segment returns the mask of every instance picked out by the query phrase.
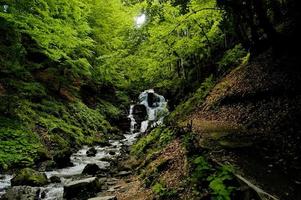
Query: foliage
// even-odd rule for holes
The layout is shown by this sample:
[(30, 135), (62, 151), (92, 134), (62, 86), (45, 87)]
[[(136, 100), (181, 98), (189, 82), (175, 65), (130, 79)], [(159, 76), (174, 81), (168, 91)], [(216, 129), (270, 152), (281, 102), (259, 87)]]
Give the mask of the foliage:
[(227, 165), (223, 165), (219, 167), (214, 166), (214, 165), (209, 163), (203, 156), (198, 156), (192, 159), (191, 164), (192, 170), (190, 180), (193, 185), (196, 192), (200, 190), (205, 190), (207, 186), (213, 198), (213, 199), (222, 200), (230, 200), (233, 190), (236, 187), (229, 182), (233, 179), (233, 172), (234, 170), (232, 166)]
[(212, 170), (211, 166), (208, 163), (203, 156), (198, 156), (200, 157), (195, 158), (192, 162), (194, 169), (191, 175), (192, 177), (192, 181), (193, 183), (197, 183), (200, 180), (207, 176)]
[(170, 198), (178, 196), (177, 195), (177, 191), (175, 189), (167, 188), (165, 187), (163, 183), (156, 183), (152, 186), (152, 190), (157, 196), (158, 194), (159, 199), (166, 199)]
[(183, 119), (194, 110), (204, 102), (205, 98), (209, 93), (211, 89), (212, 89), (214, 85), (213, 76), (210, 76), (204, 81), (199, 89), (189, 98), (185, 101), (184, 101), (175, 108), (175, 109), (170, 115), (168, 119), (170, 121), (175, 122), (181, 119), (182, 120)]
[(227, 72), (228, 70), (240, 64), (247, 55), (247, 53), (239, 43), (238, 45), (236, 45), (231, 49), (227, 50), (224, 54), (223, 58), (218, 62), (219, 71), (220, 71), (223, 73)]
[(164, 148), (164, 146), (168, 144), (175, 136), (175, 135), (174, 131), (168, 128), (164, 127), (157, 127), (144, 137), (140, 138), (132, 147), (131, 150), (131, 154), (136, 156), (140, 156), (145, 153), (146, 153), (147, 150), (151, 149), (150, 147), (154, 148), (152, 149)]
[(0, 169), (7, 169), (11, 166), (17, 167), (20, 166), (32, 166), (35, 160), (39, 157), (41, 152), (45, 152), (42, 145), (37, 136), (30, 130), (26, 128), (20, 126), (20, 122), (0, 117)]
[(225, 181), (234, 179), (233, 178), (233, 167), (226, 165), (224, 165), (220, 168), (219, 168), (217, 172), (209, 177), (208, 176), (208, 181), (210, 181), (209, 187), (211, 188), (215, 197), (215, 199), (220, 200), (231, 200), (231, 192), (233, 191), (234, 187), (225, 185)]

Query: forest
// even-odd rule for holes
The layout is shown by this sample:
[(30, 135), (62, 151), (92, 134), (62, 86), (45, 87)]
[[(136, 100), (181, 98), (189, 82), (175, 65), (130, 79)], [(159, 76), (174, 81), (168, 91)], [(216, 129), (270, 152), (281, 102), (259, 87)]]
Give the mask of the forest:
[(300, 163), (301, 143), (301, 81), (299, 61), (300, 34), (300, 2), (296, 0), (61, 0), (0, 0), (0, 199), (7, 200), (61, 200), (65, 199), (82, 200), (121, 200), (184, 199), (191, 200), (301, 200), (301, 167)]

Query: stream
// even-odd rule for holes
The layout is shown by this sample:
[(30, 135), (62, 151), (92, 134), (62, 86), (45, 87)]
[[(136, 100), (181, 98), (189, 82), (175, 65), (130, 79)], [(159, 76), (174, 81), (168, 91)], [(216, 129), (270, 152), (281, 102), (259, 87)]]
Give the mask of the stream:
[[(92, 176), (87, 176), (81, 175), (83, 170), (87, 164), (97, 164), (100, 169), (105, 169), (110, 167), (110, 163), (102, 160), (109, 159), (113, 159), (122, 156), (121, 154), (123, 146), (131, 146), (136, 140), (139, 135), (147, 131), (148, 127), (153, 127), (162, 124), (164, 117), (168, 114), (167, 103), (164, 97), (157, 94), (152, 89), (142, 92), (139, 96), (139, 104), (131, 105), (128, 118), (131, 118), (131, 127), (130, 132), (124, 134), (124, 139), (120, 140), (109, 140), (110, 146), (105, 147), (95, 146), (93, 147), (98, 151), (94, 157), (87, 157), (87, 151), (92, 147), (84, 146), (70, 157), (73, 166), (60, 169), (56, 169), (52, 171), (46, 171), (45, 173), (48, 179), (54, 176), (59, 177), (62, 183), (53, 183), (39, 188), (40, 193), (38, 199), (49, 200), (62, 200), (64, 193), (64, 186), (69, 184), (80, 178), (84, 179)], [(13, 177), (14, 176), (7, 174), (0, 175), (0, 199), (11, 186), (10, 182)], [(114, 155), (110, 154), (114, 151)]]

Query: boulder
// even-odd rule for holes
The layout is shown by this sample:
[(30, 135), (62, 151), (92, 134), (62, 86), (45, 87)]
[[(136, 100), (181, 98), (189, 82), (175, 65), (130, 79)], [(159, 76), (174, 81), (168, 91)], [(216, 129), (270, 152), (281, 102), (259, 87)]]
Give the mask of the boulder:
[(138, 105), (134, 105), (133, 110), (133, 116), (138, 124), (142, 123), (141, 122), (146, 120), (147, 118), (147, 110), (145, 106), (146, 105), (140, 104), (136, 104)]
[(114, 121), (113, 120), (113, 124), (117, 124), (115, 125), (121, 130), (125, 132), (129, 132), (130, 130), (130, 128), (131, 120), (125, 115), (123, 116), (118, 119)]
[(48, 161), (41, 162), (38, 168), (39, 171), (50, 171), (56, 167), (56, 163), (55, 162), (51, 160), (46, 160)]
[(2, 200), (35, 200), (39, 199), (40, 189), (36, 187), (24, 186), (15, 186), (7, 190), (5, 194), (0, 198)]
[(87, 164), (84, 169), (82, 173), (83, 174), (92, 175), (96, 175), (99, 171), (100, 173), (100, 169), (98, 165), (96, 164)]
[(87, 156), (90, 157), (95, 157), (97, 153), (97, 150), (93, 147), (89, 149), (86, 153)]
[(50, 182), (53, 183), (61, 183), (61, 179), (57, 176), (53, 176), (51, 177), (50, 178)]
[(112, 145), (108, 142), (109, 141), (104, 140), (102, 140), (95, 143), (100, 147), (107, 147)]
[(72, 154), (72, 151), (69, 149), (64, 149), (66, 150), (59, 151), (54, 155), (53, 160), (55, 161), (56, 165), (58, 168), (62, 168), (66, 167), (73, 166), (72, 162), (71, 162), (70, 158)]
[(130, 171), (122, 171), (120, 172), (115, 176), (119, 177), (123, 177), (131, 175), (133, 173)]
[(159, 102), (160, 102), (160, 98), (154, 93), (150, 92), (149, 94), (148, 92), (147, 102), (150, 108), (151, 107), (156, 107), (156, 103)]
[(89, 200), (117, 200), (117, 197), (115, 196), (104, 196), (102, 197), (96, 197), (88, 199)]
[(91, 177), (93, 178), (90, 178), (74, 181), (64, 186), (64, 198), (67, 199), (75, 199), (73, 198), (80, 199), (86, 199), (95, 196), (101, 189), (101, 187), (103, 183), (104, 182), (95, 177)]
[(11, 183), (12, 186), (24, 185), (31, 186), (43, 186), (47, 184), (48, 184), (48, 182), (46, 174), (44, 173), (39, 172), (29, 168), (25, 168), (21, 170), (12, 178)]

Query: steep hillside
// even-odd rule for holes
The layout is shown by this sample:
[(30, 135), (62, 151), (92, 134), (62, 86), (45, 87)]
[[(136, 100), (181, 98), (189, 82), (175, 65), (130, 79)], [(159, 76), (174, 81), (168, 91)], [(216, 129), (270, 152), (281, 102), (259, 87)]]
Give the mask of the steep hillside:
[(165, 128), (157, 128), (141, 138), (132, 148), (131, 158), (120, 165), (129, 166), (136, 174), (119, 183), (126, 192), (117, 193), (118, 199), (167, 199), (239, 199), (300, 199), (300, 173), (300, 116), (301, 106), (299, 86), (301, 82), (298, 69), (294, 58), (283, 57), (275, 60), (269, 51), (244, 64), (240, 65), (215, 84), (209, 79), (186, 101), (180, 104), (170, 115), (168, 121), (172, 126)]
[(193, 131), (199, 134), (200, 138), (200, 146), (210, 149), (213, 152), (211, 156), (220, 161), (228, 161), (241, 169), (243, 173), (253, 179), (273, 193), (278, 195), (283, 199), (296, 199), (300, 198), (300, 194), (297, 189), (300, 185), (301, 176), (300, 171), (300, 132), (301, 90), (299, 86), (301, 82), (299, 70), (295, 58), (287, 58), (273, 59), (270, 53), (266, 53), (253, 60), (248, 65), (238, 67), (217, 83), (201, 106), (186, 119), (186, 123), (191, 123)]

